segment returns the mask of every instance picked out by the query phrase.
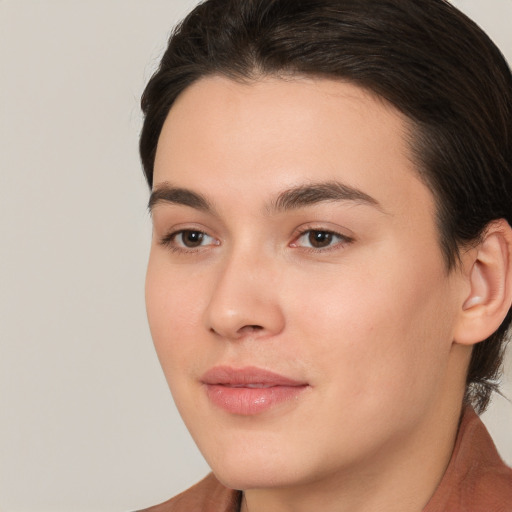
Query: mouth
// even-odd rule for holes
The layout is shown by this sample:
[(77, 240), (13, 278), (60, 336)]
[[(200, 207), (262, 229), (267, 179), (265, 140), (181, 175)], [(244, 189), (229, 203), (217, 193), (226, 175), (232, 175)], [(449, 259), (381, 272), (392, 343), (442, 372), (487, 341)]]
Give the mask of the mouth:
[(207, 397), (214, 406), (219, 407), (232, 414), (248, 416), (262, 413), (281, 404), (295, 400), (310, 386), (307, 382), (297, 380), (266, 370), (254, 367), (235, 368), (224, 366), (217, 366), (206, 372), (201, 379), (205, 387)]

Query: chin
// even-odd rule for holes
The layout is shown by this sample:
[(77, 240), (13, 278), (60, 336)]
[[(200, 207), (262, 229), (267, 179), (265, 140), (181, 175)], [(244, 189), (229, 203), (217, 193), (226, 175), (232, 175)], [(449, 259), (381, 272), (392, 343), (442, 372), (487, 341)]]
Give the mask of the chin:
[(220, 453), (213, 457), (205, 457), (217, 479), (228, 488), (242, 490), (287, 487), (307, 480), (308, 469), (304, 463), (294, 459), (291, 453), (287, 455), (285, 451), (275, 449), (271, 446), (263, 447), (259, 446), (243, 447), (239, 444), (233, 444), (232, 448)]
[(235, 467), (230, 467), (214, 468), (213, 471), (218, 480), (224, 485), (229, 488), (239, 490), (278, 488), (292, 486), (297, 483), (296, 478), (299, 475), (293, 475), (291, 469), (287, 468), (280, 471), (269, 469), (267, 463), (267, 467), (241, 467), (238, 465)]

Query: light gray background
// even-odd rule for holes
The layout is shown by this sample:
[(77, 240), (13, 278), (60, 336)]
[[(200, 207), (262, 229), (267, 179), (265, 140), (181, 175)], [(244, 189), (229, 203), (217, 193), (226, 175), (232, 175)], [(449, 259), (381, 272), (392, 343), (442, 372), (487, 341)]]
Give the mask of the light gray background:
[[(139, 166), (137, 140), (141, 124), (138, 102), (144, 85), (157, 64), (171, 27), (196, 3), (191, 0), (0, 0), (0, 508), (1, 512), (127, 511), (162, 501), (198, 480), (208, 470), (176, 414), (151, 343), (143, 303), (143, 282), (151, 229), (146, 211), (147, 192)], [(460, 0), (455, 2), (489, 32), (512, 62), (512, 0)], [(512, 464), (512, 405), (498, 396), (485, 418), (505, 459)], [(512, 359), (509, 354), (505, 392), (512, 397)]]

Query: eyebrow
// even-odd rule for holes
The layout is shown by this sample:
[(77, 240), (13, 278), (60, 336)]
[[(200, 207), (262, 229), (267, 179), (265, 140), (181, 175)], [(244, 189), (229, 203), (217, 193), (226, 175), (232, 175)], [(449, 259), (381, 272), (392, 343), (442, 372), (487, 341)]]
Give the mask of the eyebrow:
[(187, 189), (173, 186), (167, 182), (158, 185), (151, 193), (148, 205), (150, 212), (159, 204), (165, 203), (186, 206), (209, 213), (213, 213), (213, 208), (209, 201), (202, 195)]
[(324, 202), (350, 201), (368, 205), (375, 207), (379, 210), (384, 211), (378, 201), (371, 196), (360, 190), (337, 181), (324, 182), (301, 185), (284, 191), (277, 196), (276, 200), (271, 202), (268, 208), (269, 212), (282, 212), (297, 209)]
[[(324, 202), (349, 201), (368, 205), (384, 211), (379, 203), (375, 198), (356, 188), (337, 181), (327, 181), (296, 186), (283, 191), (265, 207), (268, 213), (276, 213), (294, 210)], [(147, 206), (151, 212), (159, 204), (165, 203), (186, 206), (211, 214), (215, 213), (214, 207), (206, 197), (199, 193), (183, 188), (172, 186), (169, 182), (164, 182), (156, 187), (152, 192)]]

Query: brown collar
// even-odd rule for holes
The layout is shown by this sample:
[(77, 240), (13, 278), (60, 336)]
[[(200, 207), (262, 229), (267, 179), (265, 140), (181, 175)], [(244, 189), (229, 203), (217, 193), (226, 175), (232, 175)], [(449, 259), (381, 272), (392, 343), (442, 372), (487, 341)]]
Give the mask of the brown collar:
[(491, 438), (482, 421), (471, 407), (466, 407), (462, 418), (452, 456), (443, 478), (423, 512), (512, 512), (512, 469), (506, 466), (501, 459)]

